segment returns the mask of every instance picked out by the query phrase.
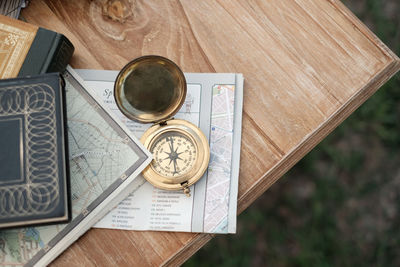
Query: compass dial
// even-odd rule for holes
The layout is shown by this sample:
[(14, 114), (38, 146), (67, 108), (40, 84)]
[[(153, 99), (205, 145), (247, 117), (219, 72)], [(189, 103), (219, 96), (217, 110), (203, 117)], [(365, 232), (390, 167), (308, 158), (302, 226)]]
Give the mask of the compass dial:
[(152, 125), (141, 137), (141, 141), (144, 145), (153, 155), (153, 159), (149, 166), (142, 172), (144, 178), (158, 188), (169, 190), (183, 190), (185, 194), (189, 194), (189, 187), (200, 179), (207, 169), (210, 155), (208, 143), (207, 139), (200, 129), (191, 123), (183, 120), (173, 119), (164, 123)]
[(151, 164), (151, 166), (155, 172), (165, 177), (171, 178), (184, 175), (192, 169), (196, 161), (197, 153), (196, 146), (190, 138), (176, 131), (171, 131), (165, 133), (155, 140), (150, 149), (154, 158)]

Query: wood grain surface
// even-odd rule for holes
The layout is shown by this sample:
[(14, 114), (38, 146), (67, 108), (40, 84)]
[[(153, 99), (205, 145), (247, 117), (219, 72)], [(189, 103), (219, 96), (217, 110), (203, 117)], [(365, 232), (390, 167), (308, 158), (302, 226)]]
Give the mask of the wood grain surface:
[[(241, 149), (240, 178), (238, 212), (243, 211), (249, 205), (357, 108), (400, 68), (399, 59), (349, 11), (337, 0), (271, 0), (267, 1), (243, 0), (239, 1), (215, 0), (192, 1), (188, 0), (154, 1), (129, 0), (119, 1), (127, 8), (102, 11), (102, 5), (108, 0), (67, 0), (34, 0), (23, 12), (23, 17), (29, 22), (63, 33), (72, 41), (76, 48), (72, 63), (75, 68), (110, 69), (115, 70), (122, 68), (130, 59), (147, 54), (156, 54), (168, 57), (180, 65), (185, 72), (232, 72), (243, 73), (245, 78), (244, 97), (243, 130)], [(120, 231), (116, 230), (92, 229), (53, 262), (54, 266), (128, 266), (177, 265), (182, 263), (213, 237), (207, 234)]]

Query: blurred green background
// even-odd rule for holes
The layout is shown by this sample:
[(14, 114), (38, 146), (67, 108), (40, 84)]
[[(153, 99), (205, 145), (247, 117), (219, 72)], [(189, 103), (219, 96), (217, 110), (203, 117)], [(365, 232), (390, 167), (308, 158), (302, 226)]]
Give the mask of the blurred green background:
[[(397, 74), (329, 136), (238, 217), (238, 229), (236, 235), (218, 235), (183, 265), (187, 266), (368, 266), (400, 266), (400, 75)], [(400, 55), (400, 0), (348, 0), (344, 2), (374, 33), (398, 55)]]

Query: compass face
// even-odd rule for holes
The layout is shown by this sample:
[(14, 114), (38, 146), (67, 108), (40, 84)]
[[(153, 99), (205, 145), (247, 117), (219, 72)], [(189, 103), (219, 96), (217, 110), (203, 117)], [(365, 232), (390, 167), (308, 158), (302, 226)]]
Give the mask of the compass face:
[(141, 142), (153, 154), (153, 159), (149, 166), (142, 172), (144, 178), (156, 187), (168, 190), (183, 190), (186, 195), (191, 190), (187, 188), (197, 182), (203, 175), (207, 169), (210, 155), (208, 142), (206, 137), (198, 127), (187, 121), (177, 119), (167, 120), (164, 124), (156, 124), (152, 126), (145, 132), (141, 138)]
[(163, 134), (156, 139), (150, 149), (151, 152), (154, 158), (151, 164), (151, 166), (159, 175), (170, 178), (181, 176), (189, 172), (193, 167), (195, 163), (197, 155), (197, 151), (196, 146), (190, 138), (179, 132), (175, 131), (170, 131)]

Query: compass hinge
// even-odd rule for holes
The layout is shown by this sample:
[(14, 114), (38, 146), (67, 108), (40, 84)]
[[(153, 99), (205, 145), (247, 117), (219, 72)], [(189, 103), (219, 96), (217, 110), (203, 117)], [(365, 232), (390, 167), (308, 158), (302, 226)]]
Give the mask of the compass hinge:
[(170, 120), (175, 119), (172, 117), (161, 121), (158, 123), (160, 126), (164, 126), (168, 124), (166, 123)]
[(186, 196), (190, 197), (190, 189), (188, 185), (188, 184), (187, 180), (186, 182), (181, 183), (181, 185), (183, 188), (183, 192), (184, 192)]

